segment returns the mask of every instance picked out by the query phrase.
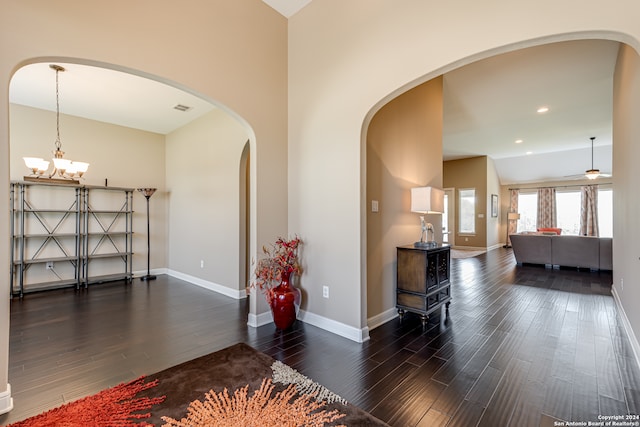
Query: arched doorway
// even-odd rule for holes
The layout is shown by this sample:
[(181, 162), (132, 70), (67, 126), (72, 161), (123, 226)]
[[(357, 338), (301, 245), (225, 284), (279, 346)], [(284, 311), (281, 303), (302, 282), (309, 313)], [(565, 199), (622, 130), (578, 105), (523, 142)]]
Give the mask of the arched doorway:
[[(391, 96), (377, 107), (366, 127), (366, 168), (366, 199), (362, 205), (366, 207), (361, 217), (366, 217), (368, 246), (366, 256), (366, 276), (367, 316), (370, 329), (396, 316), (394, 306), (395, 280), (395, 246), (412, 243), (409, 238), (412, 234), (407, 229), (419, 230), (417, 221), (413, 221), (408, 210), (408, 196), (403, 196), (401, 192), (407, 193), (410, 186), (437, 185), (437, 182), (415, 182), (416, 171), (420, 171), (426, 164), (440, 170), (440, 179), (442, 174), (441, 167), (432, 164), (428, 155), (412, 159), (410, 155), (403, 155), (396, 150), (394, 155), (381, 160), (379, 147), (373, 148), (369, 145), (372, 138), (372, 127), (382, 111), (401, 97), (410, 98), (412, 93), (435, 79), (431, 76), (422, 79), (410, 89)], [(447, 127), (447, 119), (451, 119), (451, 114), (462, 114), (460, 105), (450, 105), (455, 102), (462, 102), (463, 94), (456, 93), (455, 89), (447, 79), (447, 73), (453, 74), (464, 67), (473, 70), (475, 65), (477, 73), (490, 73), (490, 69), (483, 68), (483, 60), (499, 56), (509, 59), (526, 57), (529, 43), (524, 42), (516, 46), (506, 46), (492, 52), (459, 61), (465, 65), (453, 64), (440, 71), (444, 77), (442, 96), (438, 101), (442, 103), (444, 111), (436, 112), (443, 115), (444, 130), (442, 140), (447, 141), (447, 133), (469, 133), (472, 126), (474, 108), (469, 109), (469, 125), (461, 130), (461, 117), (454, 117), (456, 125)], [(437, 156), (440, 149), (437, 145), (441, 143), (435, 136), (430, 139), (418, 131), (427, 119), (420, 117), (416, 123), (404, 122), (402, 128), (395, 133), (389, 133), (392, 127), (373, 131), (387, 134), (384, 136), (398, 149), (400, 141), (406, 141), (406, 134), (411, 134), (412, 130), (417, 144), (429, 146), (430, 154)], [(618, 42), (603, 40), (576, 41), (572, 36), (564, 42), (569, 50), (572, 43), (584, 45), (578, 48), (583, 49), (591, 43), (604, 48), (600, 50), (601, 55), (594, 57), (592, 48), (589, 61), (605, 60), (609, 69), (609, 96), (613, 89), (613, 71), (617, 54)], [(487, 88), (484, 98), (487, 110), (491, 110), (492, 102), (499, 101), (499, 96)], [(370, 225), (379, 223), (378, 218), (387, 218), (388, 228), (380, 230)], [(571, 80), (570, 72), (583, 73), (584, 63), (578, 63), (572, 71), (564, 69)], [(378, 212), (372, 213), (371, 204), (374, 199), (388, 202), (379, 204)], [(400, 203), (405, 207), (404, 211), (395, 213), (395, 220), (389, 220), (389, 213), (397, 210)], [(611, 134), (611, 103), (607, 104), (609, 117), (608, 132), (609, 142)], [(595, 124), (593, 120), (582, 132), (587, 128), (602, 131), (601, 123)], [(423, 97), (414, 108), (421, 108), (429, 102)], [(545, 49), (544, 41), (536, 41), (537, 49)], [(411, 114), (404, 112), (397, 116), (406, 120)], [(483, 221), (491, 221), (490, 215), (483, 212)], [(470, 138), (475, 144), (479, 143), (482, 138)], [(592, 86), (585, 86), (584, 91), (595, 90)], [(507, 142), (513, 145), (517, 138), (510, 138)], [(372, 168), (370, 163), (373, 159), (378, 165)], [(556, 96), (557, 89), (551, 88), (551, 92)], [(406, 101), (406, 108), (410, 108), (411, 101)], [(476, 155), (483, 155), (483, 151), (478, 151)], [(495, 127), (501, 126), (497, 120)], [(539, 63), (540, 68), (544, 69), (543, 65)], [(505, 86), (509, 83), (502, 81)], [(490, 240), (485, 236), (484, 241)], [(404, 132), (404, 136), (397, 132)], [(389, 207), (390, 199), (393, 203)], [(580, 106), (582, 114), (584, 109)]]

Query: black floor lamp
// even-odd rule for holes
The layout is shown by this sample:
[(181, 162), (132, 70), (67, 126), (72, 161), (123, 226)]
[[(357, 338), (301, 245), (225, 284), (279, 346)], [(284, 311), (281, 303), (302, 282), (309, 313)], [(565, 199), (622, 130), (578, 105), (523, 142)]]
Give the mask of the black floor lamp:
[(141, 280), (144, 281), (155, 280), (156, 276), (150, 274), (150, 235), (149, 204), (149, 200), (151, 196), (156, 192), (156, 188), (138, 188), (138, 191), (142, 193), (146, 199), (147, 215), (147, 275), (141, 277)]

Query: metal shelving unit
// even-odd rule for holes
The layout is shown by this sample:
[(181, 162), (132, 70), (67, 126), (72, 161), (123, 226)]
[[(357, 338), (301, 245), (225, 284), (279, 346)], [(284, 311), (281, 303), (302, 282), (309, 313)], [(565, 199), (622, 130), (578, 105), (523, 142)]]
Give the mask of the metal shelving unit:
[(11, 268), (10, 288), (12, 296), (22, 296), (26, 293), (66, 287), (86, 287), (90, 284), (123, 279), (132, 281), (132, 216), (133, 189), (17, 181), (11, 183), (10, 200), (10, 225), (12, 232), (10, 256)]
[[(102, 270), (95, 273), (90, 272), (90, 267), (98, 260), (110, 260), (121, 261), (124, 265), (124, 278), (130, 281), (132, 277), (132, 223), (133, 189), (120, 188), (116, 189), (105, 187), (85, 187), (83, 198), (84, 207), (83, 211), (84, 231), (82, 238), (82, 281), (85, 286), (91, 283), (97, 283), (122, 279), (122, 273), (113, 273)], [(121, 191), (126, 194), (119, 209), (106, 209), (93, 206), (93, 201), (98, 192)]]

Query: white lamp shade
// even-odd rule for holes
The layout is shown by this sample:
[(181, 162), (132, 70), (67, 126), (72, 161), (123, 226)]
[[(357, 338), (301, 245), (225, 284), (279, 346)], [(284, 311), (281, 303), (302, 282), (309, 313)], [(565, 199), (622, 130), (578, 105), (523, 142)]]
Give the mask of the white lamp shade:
[(46, 160), (42, 159), (41, 160), (40, 165), (38, 169), (38, 171), (43, 173), (48, 170), (50, 162)]
[(72, 163), (75, 167), (76, 171), (79, 173), (84, 173), (87, 171), (90, 164), (85, 162), (73, 161)]
[(519, 220), (520, 218), (520, 214), (515, 212), (509, 212), (508, 215), (508, 220)]
[(52, 159), (56, 168), (60, 170), (67, 170), (71, 162), (71, 161), (66, 159), (60, 158), (55, 158), (53, 159)]
[(44, 173), (48, 169), (49, 165), (49, 161), (47, 161), (41, 158), (29, 157), (24, 157), (25, 165), (34, 172)]
[(24, 157), (23, 159), (28, 169), (38, 169), (44, 160), (42, 158), (28, 157)]
[(422, 213), (444, 213), (444, 191), (440, 189), (432, 187), (416, 187), (411, 189), (411, 212)]
[(69, 162), (66, 168), (66, 173), (72, 176), (77, 172), (77, 168), (75, 162)]

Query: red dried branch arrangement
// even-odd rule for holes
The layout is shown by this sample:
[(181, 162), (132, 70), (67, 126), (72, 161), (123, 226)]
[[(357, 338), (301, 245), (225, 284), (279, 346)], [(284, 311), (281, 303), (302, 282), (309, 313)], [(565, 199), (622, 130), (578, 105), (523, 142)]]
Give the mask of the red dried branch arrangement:
[(301, 267), (298, 258), (298, 251), (302, 241), (297, 235), (293, 238), (288, 240), (280, 237), (269, 247), (263, 246), (263, 258), (259, 259), (255, 265), (254, 278), (250, 283), (250, 288), (258, 288), (264, 293), (268, 300), (272, 288), (278, 285), (285, 273), (294, 274), (301, 274)]
[(105, 426), (132, 427), (153, 426), (152, 424), (132, 420), (141, 420), (149, 417), (151, 413), (138, 413), (149, 409), (154, 405), (161, 403), (165, 400), (165, 396), (153, 398), (135, 398), (135, 394), (153, 387), (159, 384), (157, 380), (144, 384), (145, 377), (144, 376), (127, 383), (123, 383), (90, 396), (69, 403), (25, 420), (13, 424), (7, 427), (51, 427), (64, 426), (68, 427)]
[(328, 411), (323, 409), (325, 404), (314, 399), (314, 395), (303, 394), (295, 398), (297, 394), (296, 387), (292, 383), (284, 390), (272, 396), (274, 388), (271, 379), (264, 379), (260, 388), (254, 391), (252, 396), (248, 398), (248, 385), (235, 391), (231, 398), (226, 387), (222, 393), (216, 393), (212, 390), (205, 394), (204, 402), (197, 400), (191, 403), (188, 408), (187, 417), (178, 421), (169, 417), (161, 417), (166, 422), (163, 427), (202, 427), (214, 425), (220, 427), (320, 427), (346, 416), (337, 410)]

